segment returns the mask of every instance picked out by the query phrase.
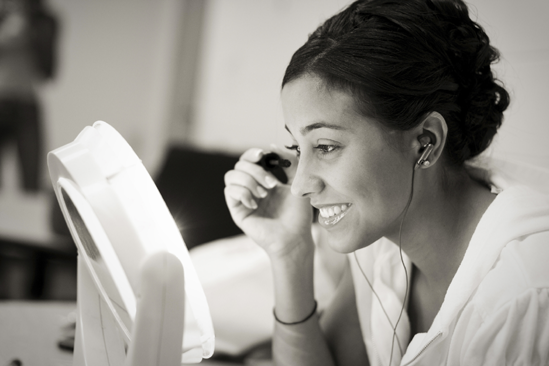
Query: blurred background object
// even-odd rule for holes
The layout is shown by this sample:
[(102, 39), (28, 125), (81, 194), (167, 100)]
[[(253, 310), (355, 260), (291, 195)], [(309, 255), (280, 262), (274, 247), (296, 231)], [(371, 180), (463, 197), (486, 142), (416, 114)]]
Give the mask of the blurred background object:
[[(0, 298), (7, 299), (75, 300), (76, 253), (50, 189), (46, 173), (44, 153), (71, 142), (83, 128), (102, 119), (115, 127), (131, 145), (156, 181), (190, 248), (240, 233), (231, 221), (223, 199), (223, 175), (246, 149), (253, 146), (268, 148), (270, 143), (289, 143), (279, 103), (280, 82), (291, 56), (321, 22), (348, 4), (349, 0), (116, 0), (44, 0), (43, 7), (57, 19), (51, 65), (55, 78), (46, 79), (30, 73), (24, 77), (33, 80), (36, 100), (40, 107), (42, 147), (38, 141), (33, 149), (43, 152), (35, 159), (39, 192), (30, 194), (25, 190), (14, 142), (6, 144), (2, 154), (0, 196)], [(495, 68), (511, 94), (512, 103), (499, 134), (487, 153), (549, 170), (549, 125), (544, 107), (549, 88), (549, 3), (545, 0), (506, 1), (498, 0), (470, 0), (470, 9), (501, 52), (503, 58)], [(5, 18), (2, 14), (0, 34), (21, 26), (15, 21), (4, 32)], [(224, 305), (228, 312), (238, 299), (226, 298)], [(254, 304), (254, 292), (250, 291), (250, 304)], [(10, 111), (0, 107), (0, 116)], [(1, 1), (5, 5), (19, 1)]]
[(41, 110), (38, 94), (40, 85), (45, 81), (54, 77), (56, 66), (56, 45), (58, 28), (56, 19), (49, 13), (40, 0), (1, 0), (0, 6), (0, 151), (5, 150), (6, 144), (15, 143), (18, 157), (20, 184), (25, 192), (39, 192), (44, 159)]
[[(38, 298), (42, 296), (44, 288), (48, 286), (44, 275), (46, 267), (50, 266), (49, 277), (66, 277), (63, 273), (55, 270), (60, 259), (68, 257), (71, 262), (75, 252), (67, 239), (55, 238), (46, 219), (50, 202), (44, 191), (45, 160), (46, 154), (44, 143), (44, 125), (41, 92), (46, 82), (53, 80), (57, 69), (57, 48), (59, 29), (57, 18), (40, 0), (1, 0), (0, 5), (0, 243), (0, 298)], [(66, 287), (55, 287), (48, 288), (52, 297), (72, 297), (72, 293), (62, 293)]]

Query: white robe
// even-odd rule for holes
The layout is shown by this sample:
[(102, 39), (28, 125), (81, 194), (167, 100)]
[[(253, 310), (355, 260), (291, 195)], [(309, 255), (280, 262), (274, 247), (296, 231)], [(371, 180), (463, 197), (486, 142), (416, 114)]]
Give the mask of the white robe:
[[(360, 269), (353, 254), (349, 256), (354, 283), (360, 323), (371, 366), (388, 366), (393, 349), (392, 365), (549, 365), (549, 195), (540, 192), (549, 190), (548, 172), (492, 161), (493, 170), (471, 169), (473, 175), (491, 183), (493, 191), (498, 194), (479, 222), (460, 266), (448, 289), (443, 303), (428, 332), (416, 334), (410, 342), (410, 325), (405, 308), (393, 338), (393, 327), (400, 315), (406, 287), (405, 274), (397, 245), (384, 239), (356, 252)], [(410, 281), (411, 264), (406, 255), (402, 253)], [(361, 268), (379, 297), (379, 301), (362, 273)], [(525, 186), (524, 181), (536, 190)]]

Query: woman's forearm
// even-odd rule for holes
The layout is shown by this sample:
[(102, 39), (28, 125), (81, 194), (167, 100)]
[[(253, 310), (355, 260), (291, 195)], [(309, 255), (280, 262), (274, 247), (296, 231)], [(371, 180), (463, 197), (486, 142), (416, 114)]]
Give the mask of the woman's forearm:
[[(281, 260), (271, 259), (273, 272), (275, 295), (275, 306), (276, 318), (285, 323), (293, 323), (298, 322), (298, 324), (286, 325), (276, 321), (273, 339), (273, 354), (275, 365), (298, 365), (302, 366), (313, 365), (318, 366), (334, 364), (325, 339), (320, 327), (318, 315), (315, 314), (303, 322), (312, 312), (315, 307), (315, 301), (313, 283), (314, 252), (309, 250), (302, 253), (297, 253), (293, 258)], [(312, 243), (305, 243), (302, 247), (309, 247)]]

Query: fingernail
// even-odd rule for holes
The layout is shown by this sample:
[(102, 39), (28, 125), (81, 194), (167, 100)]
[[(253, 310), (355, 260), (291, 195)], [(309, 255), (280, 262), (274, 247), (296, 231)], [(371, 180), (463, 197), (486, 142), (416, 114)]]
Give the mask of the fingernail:
[(265, 179), (266, 183), (269, 188), (272, 188), (276, 186), (277, 184), (277, 180), (272, 177), (268, 175), (267, 175)]
[(257, 203), (253, 200), (250, 200), (250, 208), (255, 209), (259, 208), (258, 207)]
[(266, 197), (268, 193), (263, 187), (259, 186), (258, 185), (257, 190), (258, 192), (261, 198), (262, 198)]

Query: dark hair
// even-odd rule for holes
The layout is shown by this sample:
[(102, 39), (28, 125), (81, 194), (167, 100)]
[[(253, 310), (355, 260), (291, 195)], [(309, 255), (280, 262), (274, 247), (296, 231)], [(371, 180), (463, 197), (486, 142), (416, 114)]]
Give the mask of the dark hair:
[(307, 42), (295, 52), (286, 71), (281, 87), (305, 74), (321, 78), (327, 87), (349, 92), (353, 95), (359, 112), (394, 130), (407, 130), (417, 125), (428, 112), (437, 111), (444, 117), (448, 125), (448, 134), (445, 151), (453, 164), (460, 165), (465, 161), (478, 155), (488, 147), (502, 122), (503, 113), (510, 103), (509, 93), (497, 82), (489, 66), (499, 58), (499, 52), (490, 45), (488, 36), (479, 25), (470, 19), (467, 7), (461, 0), (380, 0), (363, 1), (359, 0), (329, 19), (310, 35)]

